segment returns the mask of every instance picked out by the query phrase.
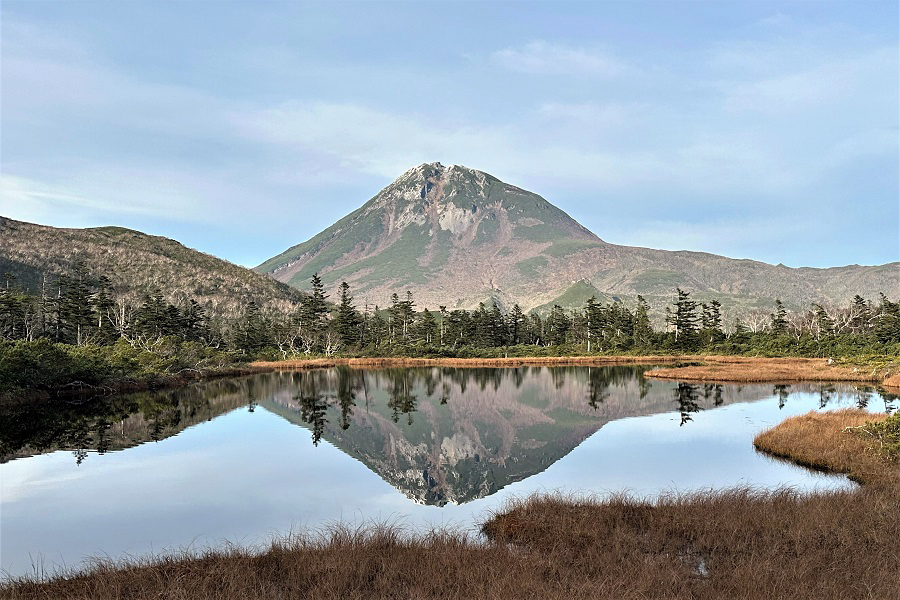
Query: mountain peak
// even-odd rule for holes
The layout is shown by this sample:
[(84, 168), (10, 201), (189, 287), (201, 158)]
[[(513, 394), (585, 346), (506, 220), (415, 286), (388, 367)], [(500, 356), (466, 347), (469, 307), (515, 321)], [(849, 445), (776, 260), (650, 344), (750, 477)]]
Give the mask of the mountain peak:
[[(591, 295), (608, 298), (643, 296), (650, 301), (668, 302), (675, 286), (749, 306), (760, 299), (771, 299), (793, 289), (794, 305), (823, 298), (822, 289), (838, 289), (842, 295), (833, 300), (845, 301), (846, 282), (839, 285), (814, 270), (801, 276), (797, 270), (699, 253), (682, 253), (609, 245), (541, 196), (502, 181), (485, 172), (463, 166), (431, 162), (412, 167), (359, 208), (314, 237), (283, 252), (255, 269), (303, 290), (314, 273), (319, 273), (327, 287), (336, 287), (343, 280), (350, 284), (358, 303), (387, 305), (392, 294), (412, 290), (418, 307), (475, 308), (481, 302), (509, 307), (518, 302), (524, 310), (549, 305), (579, 303)], [(876, 270), (862, 274), (872, 285), (852, 292), (876, 294), (880, 289), (895, 290), (888, 274)]]
[(279, 280), (302, 288), (317, 271), (328, 285), (348, 280), (358, 296), (384, 305), (393, 292), (406, 289), (419, 290), (426, 286), (434, 288), (435, 292), (417, 296), (423, 305), (452, 304), (445, 296), (460, 288), (459, 278), (467, 280), (465, 297), (454, 299), (456, 306), (474, 306), (490, 298), (505, 304), (511, 299), (502, 296), (500, 282), (507, 271), (527, 278), (537, 265), (536, 259), (546, 250), (561, 258), (577, 250), (606, 245), (601, 240), (541, 196), (506, 183), (485, 172), (463, 166), (431, 162), (412, 167), (359, 208), (318, 235), (257, 267)]

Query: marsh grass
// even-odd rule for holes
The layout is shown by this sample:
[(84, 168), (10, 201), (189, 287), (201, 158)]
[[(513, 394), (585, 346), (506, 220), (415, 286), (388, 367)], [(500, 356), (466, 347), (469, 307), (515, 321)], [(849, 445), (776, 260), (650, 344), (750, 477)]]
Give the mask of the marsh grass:
[(898, 464), (874, 438), (855, 428), (886, 419), (858, 411), (842, 411), (792, 418), (756, 438), (757, 447), (800, 461), (849, 474), (865, 484), (857, 490), (805, 494), (789, 489), (767, 491), (750, 488), (667, 495), (651, 500), (621, 495), (610, 498), (546, 495), (514, 500), (483, 523), (484, 540), (461, 531), (445, 530), (414, 534), (394, 526), (334, 527), (318, 535), (296, 536), (276, 542), (260, 553), (238, 548), (216, 551), (192, 552), (120, 563), (102, 560), (84, 573), (60, 573), (46, 582), (21, 578), (0, 587), (0, 597), (13, 599), (162, 598), (204, 600), (214, 598), (467, 598), (753, 599), (786, 598), (793, 600), (868, 598), (882, 600), (900, 598), (900, 516)]
[(702, 364), (697, 364), (656, 369), (647, 372), (644, 376), (685, 381), (709, 381), (747, 383), (754, 382), (786, 382), (808, 381), (881, 382), (893, 372), (891, 368), (878, 364), (853, 364), (836, 362), (821, 358), (779, 358), (720, 356), (707, 356), (700, 358)]
[(883, 450), (876, 436), (866, 430), (868, 424), (877, 427), (878, 423), (896, 421), (897, 417), (875, 415), (859, 409), (846, 409), (822, 413), (813, 412), (789, 418), (778, 426), (759, 434), (754, 440), (754, 447), (771, 455), (788, 459), (798, 464), (816, 469), (844, 473), (854, 480), (868, 485), (885, 484), (897, 484), (898, 470), (893, 457)]

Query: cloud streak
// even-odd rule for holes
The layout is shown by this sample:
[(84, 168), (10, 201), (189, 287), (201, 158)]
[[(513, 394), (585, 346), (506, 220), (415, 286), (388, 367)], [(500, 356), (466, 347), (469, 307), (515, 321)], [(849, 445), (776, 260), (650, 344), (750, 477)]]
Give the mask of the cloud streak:
[(491, 61), (504, 68), (521, 73), (545, 75), (564, 75), (595, 76), (603, 78), (612, 78), (623, 74), (628, 70), (624, 63), (608, 54), (597, 50), (550, 43), (540, 39), (518, 47), (509, 47), (494, 51), (491, 55)]

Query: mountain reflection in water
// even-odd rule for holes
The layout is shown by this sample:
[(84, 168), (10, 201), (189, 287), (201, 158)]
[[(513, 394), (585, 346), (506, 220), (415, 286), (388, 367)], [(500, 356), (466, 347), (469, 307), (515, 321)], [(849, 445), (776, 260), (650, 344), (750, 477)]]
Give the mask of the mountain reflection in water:
[[(647, 366), (578, 367), (352, 369), (348, 367), (298, 372), (285, 372), (207, 382), (182, 389), (98, 398), (77, 402), (56, 401), (8, 406), (0, 408), (0, 452), (3, 462), (29, 455), (63, 449), (72, 451), (78, 464), (93, 450), (99, 454), (169, 437), (193, 425), (241, 407), (261, 407), (311, 431), (314, 445), (324, 439), (365, 465), (416, 502), (433, 505), (460, 504), (492, 494), (507, 485), (545, 470), (611, 420), (674, 411), (680, 415), (680, 426), (689, 426), (696, 411), (775, 396), (783, 408), (792, 392), (818, 393), (823, 408), (837, 395), (855, 395), (857, 405), (866, 408), (875, 390), (869, 386), (828, 384), (740, 386), (657, 381), (642, 377)], [(881, 393), (886, 404), (895, 397)]]

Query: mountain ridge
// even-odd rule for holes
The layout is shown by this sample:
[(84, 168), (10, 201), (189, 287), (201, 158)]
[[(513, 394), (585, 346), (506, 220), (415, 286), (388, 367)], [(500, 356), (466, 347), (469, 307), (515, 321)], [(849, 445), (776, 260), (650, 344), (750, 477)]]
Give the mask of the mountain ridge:
[(116, 294), (134, 298), (158, 288), (168, 302), (178, 305), (194, 299), (203, 305), (213, 317), (232, 317), (240, 313), (251, 300), (264, 308), (280, 312), (290, 311), (303, 297), (302, 293), (270, 278), (206, 253), (189, 248), (174, 240), (121, 227), (59, 228), (18, 221), (0, 216), (0, 273), (10, 273), (16, 276), (16, 284), (34, 293), (39, 291), (46, 276), (49, 285), (55, 275), (70, 274), (77, 260), (83, 262), (94, 276), (104, 275), (109, 278)]
[(583, 280), (608, 297), (633, 298), (640, 293), (649, 300), (668, 301), (677, 286), (695, 293), (698, 298), (717, 297), (726, 305), (744, 310), (769, 306), (777, 297), (793, 308), (807, 307), (810, 302), (845, 303), (856, 294), (874, 298), (880, 292), (896, 296), (900, 287), (900, 263), (869, 266), (849, 265), (826, 268), (792, 267), (687, 250), (673, 251), (609, 244), (540, 196), (478, 170), (456, 165), (425, 163), (408, 170), (363, 205), (313, 237), (260, 264), (254, 269), (298, 288), (304, 288), (312, 274), (318, 272), (329, 287), (347, 280), (359, 300), (384, 306), (393, 292), (412, 291), (420, 306), (459, 308), (474, 308), (480, 301), (496, 302), (506, 309), (517, 303), (527, 310), (549, 305), (566, 296), (570, 288)]

